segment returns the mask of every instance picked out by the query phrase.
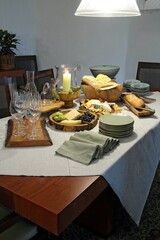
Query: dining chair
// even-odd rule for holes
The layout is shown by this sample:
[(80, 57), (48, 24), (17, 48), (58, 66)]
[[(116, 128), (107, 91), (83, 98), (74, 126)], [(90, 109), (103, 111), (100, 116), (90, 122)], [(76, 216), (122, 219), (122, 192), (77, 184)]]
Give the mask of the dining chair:
[(16, 55), (15, 58), (15, 68), (18, 69), (22, 69), (34, 71), (38, 71), (37, 59), (36, 55)]
[(23, 78), (23, 81), (25, 81), (25, 77), (26, 71), (23, 69), (13, 69), (15, 70), (10, 70), (0, 71), (0, 118), (2, 118), (10, 115), (9, 110), (9, 105), (11, 97), (13, 87), (17, 87), (17, 80), (18, 82), (19, 78)]
[(35, 71), (35, 84), (37, 88), (38, 91), (41, 92), (42, 92), (44, 84), (47, 82), (51, 83), (50, 82), (52, 81), (50, 80), (54, 78), (54, 72), (52, 68), (49, 69), (42, 70), (38, 71)]
[(2, 205), (0, 205), (0, 239), (3, 240), (13, 240), (11, 239), (20, 240), (29, 240), (35, 238), (38, 233), (37, 230), (37, 226), (27, 220), (26, 220)]
[[(16, 55), (15, 58), (15, 69), (23, 69), (30, 71), (38, 71), (37, 59), (36, 55)], [(24, 88), (25, 84), (24, 79), (21, 77), (20, 76), (17, 80), (17, 84), (19, 88)]]
[(160, 63), (154, 62), (138, 62), (136, 78), (137, 79), (143, 82), (150, 84), (150, 91), (160, 91)]

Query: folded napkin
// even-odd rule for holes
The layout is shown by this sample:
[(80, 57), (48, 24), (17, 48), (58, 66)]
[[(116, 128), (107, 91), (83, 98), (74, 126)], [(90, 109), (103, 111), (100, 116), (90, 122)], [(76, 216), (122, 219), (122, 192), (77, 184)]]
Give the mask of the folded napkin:
[(60, 148), (56, 150), (56, 153), (64, 156), (76, 161), (87, 165), (92, 161), (100, 158), (106, 153), (107, 153), (115, 147), (119, 142), (119, 140), (114, 138), (109, 137), (95, 132), (84, 131), (82, 132), (78, 132), (71, 136), (69, 140), (64, 142)]

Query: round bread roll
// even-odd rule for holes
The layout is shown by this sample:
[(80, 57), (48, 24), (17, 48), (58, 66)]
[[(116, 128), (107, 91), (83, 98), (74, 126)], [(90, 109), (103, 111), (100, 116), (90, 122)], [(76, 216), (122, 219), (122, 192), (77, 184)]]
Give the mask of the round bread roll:
[(123, 98), (125, 99), (123, 100), (125, 100), (131, 105), (134, 107), (144, 107), (145, 104), (143, 100), (139, 98), (134, 94), (125, 94)]

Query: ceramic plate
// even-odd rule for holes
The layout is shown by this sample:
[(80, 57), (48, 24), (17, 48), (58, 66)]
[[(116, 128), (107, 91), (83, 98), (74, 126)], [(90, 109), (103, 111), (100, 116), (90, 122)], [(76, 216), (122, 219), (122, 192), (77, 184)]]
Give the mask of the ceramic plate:
[(99, 128), (105, 131), (119, 133), (130, 131), (134, 130), (133, 129), (133, 125), (132, 125), (128, 127), (128, 126), (124, 128), (119, 127), (121, 128), (114, 128), (116, 127), (111, 128), (105, 125), (99, 124)]
[(99, 132), (105, 135), (110, 137), (117, 138), (117, 139), (120, 138), (127, 137), (133, 134), (133, 131), (131, 131), (127, 133), (117, 134), (106, 132), (100, 129), (99, 128)]
[(123, 85), (126, 87), (130, 87), (130, 85), (136, 83), (134, 84), (139, 83), (140, 83), (140, 81), (135, 79), (130, 79), (132, 80), (128, 80), (124, 81)]
[(134, 119), (131, 116), (122, 114), (107, 114), (109, 115), (104, 115), (99, 118), (99, 122), (103, 123), (101, 124), (106, 124), (112, 126), (124, 126), (129, 125), (134, 123)]
[(150, 85), (149, 84), (140, 82), (141, 83), (133, 83), (129, 86), (131, 86), (131, 88), (142, 90), (147, 89), (149, 89)]

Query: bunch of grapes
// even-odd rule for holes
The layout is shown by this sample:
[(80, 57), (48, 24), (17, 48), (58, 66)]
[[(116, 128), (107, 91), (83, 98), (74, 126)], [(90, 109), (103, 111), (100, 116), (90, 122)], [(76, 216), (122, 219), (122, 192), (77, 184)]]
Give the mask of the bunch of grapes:
[(54, 121), (59, 122), (66, 119), (65, 115), (62, 113), (58, 111), (59, 112), (54, 113), (53, 116)]
[(86, 111), (85, 113), (81, 115), (76, 119), (81, 120), (82, 120), (82, 122), (83, 124), (91, 122), (94, 118), (94, 116), (90, 111)]

